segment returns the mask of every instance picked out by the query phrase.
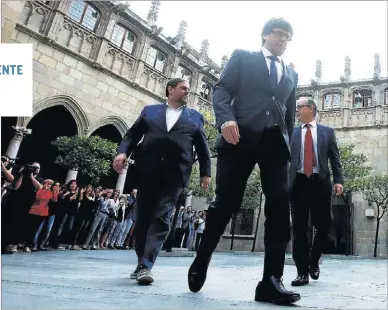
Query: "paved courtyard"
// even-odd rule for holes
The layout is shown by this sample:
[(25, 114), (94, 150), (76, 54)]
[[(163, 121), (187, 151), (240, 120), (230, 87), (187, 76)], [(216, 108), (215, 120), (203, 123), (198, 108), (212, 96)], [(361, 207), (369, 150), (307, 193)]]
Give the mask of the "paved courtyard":
[[(206, 284), (201, 292), (194, 294), (188, 290), (186, 277), (188, 268), (193, 258), (181, 257), (160, 257), (154, 270), (155, 281), (153, 285), (145, 287), (138, 285), (128, 277), (135, 267), (136, 260), (134, 251), (59, 251), (2, 255), (2, 309), (9, 309), (225, 309), (276, 309), (274, 305), (253, 302), (254, 290), (258, 280), (261, 276), (263, 259), (263, 255), (239, 255), (218, 253), (214, 255)], [(309, 286), (299, 288), (302, 298), (296, 305), (301, 309), (387, 309), (387, 260), (373, 260), (325, 258), (321, 270), (320, 280), (312, 282)], [(295, 267), (288, 264), (285, 268), (284, 282), (289, 289), (291, 280), (295, 277)]]

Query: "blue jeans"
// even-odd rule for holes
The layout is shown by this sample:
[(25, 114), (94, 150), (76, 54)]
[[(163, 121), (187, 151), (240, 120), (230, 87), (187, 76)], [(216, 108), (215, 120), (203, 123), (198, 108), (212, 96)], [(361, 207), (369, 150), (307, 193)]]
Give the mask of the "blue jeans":
[(116, 240), (116, 246), (123, 246), (126, 238), (132, 226), (133, 222), (134, 221), (130, 218), (126, 220), (125, 220), (123, 224), (120, 232)]
[(55, 218), (55, 215), (50, 215), (52, 216), (47, 217), (41, 224), (38, 229), (33, 240), (33, 247), (38, 247), (38, 242), (40, 234), (45, 224), (47, 223), (47, 227), (46, 229), (44, 238), (42, 238), (40, 246), (43, 247), (44, 247), (50, 235), (51, 230), (53, 226)]

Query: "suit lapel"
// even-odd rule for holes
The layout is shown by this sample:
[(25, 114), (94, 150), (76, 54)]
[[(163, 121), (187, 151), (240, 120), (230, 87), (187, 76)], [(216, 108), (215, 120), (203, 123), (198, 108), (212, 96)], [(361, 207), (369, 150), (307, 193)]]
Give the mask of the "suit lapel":
[(324, 136), (323, 127), (321, 125), (317, 124), (317, 147), (318, 157), (318, 161), (320, 161), (322, 152), (322, 149), (321, 149), (324, 144), (325, 134)]
[(167, 103), (163, 103), (165, 104), (162, 104), (161, 113), (160, 112), (161, 116), (160, 114), (161, 125), (164, 130), (167, 131), (167, 117), (166, 113), (167, 109)]
[[(252, 68), (257, 74), (258, 83), (264, 84), (264, 89), (271, 89), (271, 88), (269, 80), (269, 72), (267, 64), (264, 56), (262, 52), (261, 51), (259, 52), (255, 52), (254, 54), (255, 60), (252, 64), (253, 68)], [(263, 78), (264, 75), (267, 78)]]
[(301, 145), (302, 133), (301, 126), (299, 126), (296, 128), (295, 135), (293, 143), (293, 150), (295, 150), (296, 158), (297, 167), (299, 165), (301, 149)]
[(284, 63), (283, 61), (281, 62), (283, 69), (283, 73), (277, 87), (278, 88), (282, 86), (286, 80), (288, 76), (288, 71), (287, 67)]

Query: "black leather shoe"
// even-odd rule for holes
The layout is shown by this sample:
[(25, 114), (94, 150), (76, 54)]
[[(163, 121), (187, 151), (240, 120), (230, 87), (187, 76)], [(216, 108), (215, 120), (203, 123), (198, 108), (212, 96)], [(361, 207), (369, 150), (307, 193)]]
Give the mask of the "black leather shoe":
[(288, 291), (285, 289), (281, 278), (277, 278), (272, 275), (268, 280), (260, 281), (256, 289), (255, 296), (255, 301), (266, 302), (281, 305), (288, 305), (296, 302), (300, 300), (300, 294), (296, 292)]
[(201, 290), (206, 280), (207, 272), (210, 261), (210, 257), (209, 259), (203, 259), (197, 255), (192, 264), (189, 270), (188, 275), (188, 284), (190, 291), (195, 293)]
[(307, 275), (303, 275), (301, 274), (299, 275), (298, 275), (296, 279), (291, 282), (291, 285), (294, 286), (301, 286), (309, 284), (309, 277)]
[(319, 265), (311, 265), (309, 268), (309, 273), (310, 277), (314, 280), (318, 280), (319, 279), (320, 271)]

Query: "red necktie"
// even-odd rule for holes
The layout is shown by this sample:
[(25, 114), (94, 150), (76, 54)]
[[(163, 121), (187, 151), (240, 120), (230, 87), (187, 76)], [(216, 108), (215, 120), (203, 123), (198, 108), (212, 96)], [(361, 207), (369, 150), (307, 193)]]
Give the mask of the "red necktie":
[(312, 135), (310, 127), (311, 127), (311, 124), (306, 124), (305, 126), (307, 129), (305, 136), (304, 147), (304, 174), (308, 177), (310, 177), (313, 173), (313, 167), (316, 166), (316, 159), (314, 155), (314, 151)]

